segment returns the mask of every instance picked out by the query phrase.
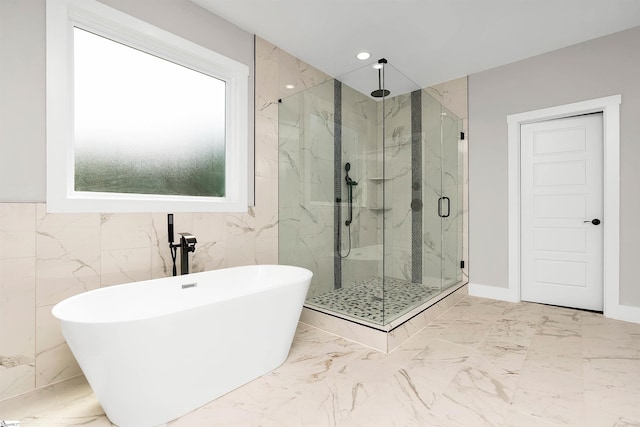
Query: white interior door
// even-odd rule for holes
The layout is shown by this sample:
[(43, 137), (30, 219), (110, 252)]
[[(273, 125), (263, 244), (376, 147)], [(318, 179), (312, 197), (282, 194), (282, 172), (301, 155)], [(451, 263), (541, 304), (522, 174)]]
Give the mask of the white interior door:
[(523, 125), (521, 131), (521, 300), (601, 311), (603, 307), (603, 159), (603, 139), (602, 114), (592, 114)]

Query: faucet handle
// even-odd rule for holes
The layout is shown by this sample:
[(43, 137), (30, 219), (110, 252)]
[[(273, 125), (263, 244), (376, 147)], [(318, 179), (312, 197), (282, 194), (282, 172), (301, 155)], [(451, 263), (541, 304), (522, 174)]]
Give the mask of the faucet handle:
[(180, 233), (181, 235), (181, 243), (184, 247), (189, 248), (190, 251), (195, 251), (195, 244), (197, 243), (197, 239), (190, 233)]

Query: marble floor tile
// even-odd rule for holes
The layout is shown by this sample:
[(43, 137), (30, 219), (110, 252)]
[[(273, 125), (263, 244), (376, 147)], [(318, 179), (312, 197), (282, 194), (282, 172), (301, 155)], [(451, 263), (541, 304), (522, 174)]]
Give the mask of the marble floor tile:
[(527, 324), (535, 326), (539, 323), (542, 313), (543, 306), (539, 304), (523, 302), (516, 304), (512, 304), (504, 307), (504, 311), (502, 315), (502, 319), (509, 320), (515, 320), (519, 323), (523, 324)]
[(432, 389), (438, 392), (443, 392), (460, 370), (466, 367), (466, 362), (473, 353), (473, 349), (441, 339), (437, 339), (430, 343), (407, 364), (406, 370), (415, 377), (425, 376)]
[(525, 348), (521, 346), (501, 346), (492, 348), (484, 347), (478, 350), (467, 362), (469, 366), (477, 370), (484, 372), (492, 378), (495, 382), (496, 387), (499, 387), (511, 398), (516, 389), (517, 384), (520, 378), (520, 374), (524, 365), (527, 353)]
[(613, 358), (599, 358), (587, 359), (583, 362), (585, 389), (585, 399), (588, 407), (596, 414), (600, 416), (613, 415), (629, 420), (635, 420), (640, 426), (640, 358)]
[[(411, 376), (405, 371), (399, 371), (396, 375), (381, 384), (380, 392), (374, 394), (355, 407), (348, 417), (342, 419), (337, 425), (341, 427), (354, 426), (458, 426), (430, 410), (440, 395), (417, 384)], [(322, 424), (310, 424), (321, 426)]]
[[(304, 324), (299, 325), (288, 359), (277, 369), (169, 423), (169, 427), (197, 426), (252, 427), (322, 427), (326, 426), (349, 427), (468, 427), (485, 426), (508, 427), (546, 427), (569, 426), (592, 427), (640, 427), (640, 325), (610, 320), (594, 313), (528, 303), (517, 304), (472, 297), (468, 296), (390, 353), (379, 352)], [(21, 420), (21, 426), (112, 426), (84, 378), (78, 377), (11, 399), (0, 401), (0, 418)]]
[(566, 424), (552, 422), (536, 416), (528, 414), (509, 408), (505, 413), (503, 420), (502, 427), (558, 427), (563, 426)]
[(464, 319), (476, 322), (489, 322), (494, 321), (501, 317), (504, 311), (504, 306), (497, 301), (490, 300), (471, 296), (467, 296), (464, 300), (461, 301), (447, 313), (441, 317), (444, 319), (453, 317), (455, 319), (459, 320)]
[(538, 325), (537, 333), (542, 335), (561, 336), (575, 335), (577, 336), (581, 334), (581, 317), (583, 312), (577, 310), (573, 310), (561, 307), (550, 306), (542, 305), (542, 321)]
[(556, 371), (552, 369), (526, 363), (520, 375), (517, 389), (510, 404), (512, 408), (519, 411), (545, 420), (554, 423), (575, 426), (585, 426), (585, 411), (584, 386), (581, 378)]
[(454, 321), (442, 332), (442, 336), (446, 337), (447, 341), (453, 342), (457, 344), (473, 348), (477, 347), (479, 343), (483, 340), (490, 330), (494, 322), (481, 322), (464, 319), (459, 319)]
[(526, 359), (528, 363), (534, 364), (538, 366), (573, 375), (582, 378), (582, 370), (583, 345), (581, 336), (570, 335), (566, 336), (542, 335), (535, 335), (531, 341)]
[(460, 425), (467, 426), (495, 426), (501, 424), (506, 410), (509, 404), (513, 390), (510, 390), (488, 371), (478, 367), (468, 366), (458, 372), (443, 394), (432, 407), (434, 413)]
[(610, 358), (614, 357), (625, 358), (640, 359), (640, 328), (636, 334), (634, 328), (638, 325), (607, 319), (601, 316), (597, 317), (595, 314), (591, 316), (583, 316), (582, 327), (582, 333), (584, 357), (588, 359), (597, 358)]
[(535, 333), (535, 324), (517, 319), (507, 318), (503, 317), (495, 322), (485, 337), (485, 341), (496, 342), (500, 342), (525, 346), (529, 345), (532, 338)]

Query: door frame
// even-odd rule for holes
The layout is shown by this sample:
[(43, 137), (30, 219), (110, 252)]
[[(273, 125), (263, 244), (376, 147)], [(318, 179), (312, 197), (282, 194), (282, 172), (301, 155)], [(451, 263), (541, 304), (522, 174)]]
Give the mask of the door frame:
[(521, 301), (521, 214), (520, 210), (521, 182), (521, 125), (590, 113), (602, 112), (603, 116), (603, 232), (603, 308), (605, 316), (623, 319), (627, 317), (624, 308), (619, 303), (619, 251), (620, 229), (619, 223), (620, 203), (620, 115), (621, 94), (537, 110), (507, 116), (508, 132), (508, 276), (507, 300), (517, 302)]

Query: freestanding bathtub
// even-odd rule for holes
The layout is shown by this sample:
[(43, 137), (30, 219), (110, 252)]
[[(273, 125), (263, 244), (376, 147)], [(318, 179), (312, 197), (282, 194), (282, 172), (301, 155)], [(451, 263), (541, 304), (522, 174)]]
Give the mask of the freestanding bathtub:
[(262, 265), (232, 268), (139, 282), (99, 289), (71, 297), (57, 304), (51, 312), (59, 319), (63, 335), (109, 419), (118, 426), (157, 426), (177, 418), (238, 387), (278, 367), (287, 358), (312, 275), (309, 270), (293, 266)]

